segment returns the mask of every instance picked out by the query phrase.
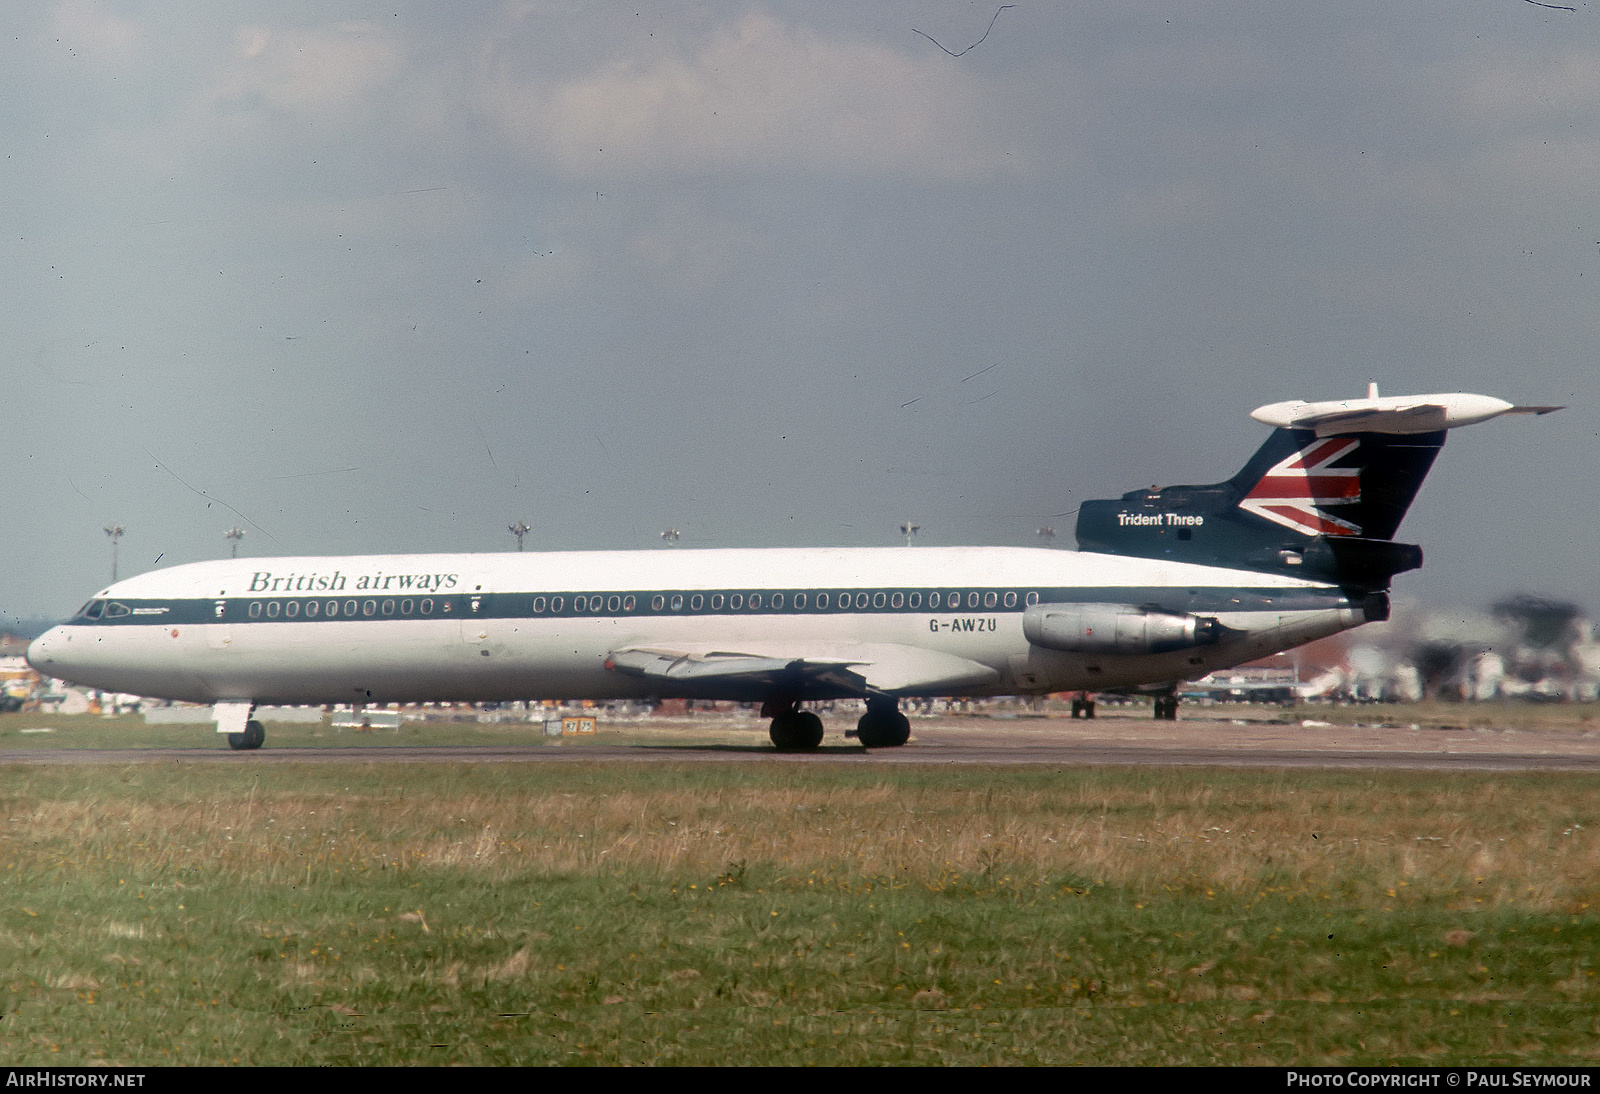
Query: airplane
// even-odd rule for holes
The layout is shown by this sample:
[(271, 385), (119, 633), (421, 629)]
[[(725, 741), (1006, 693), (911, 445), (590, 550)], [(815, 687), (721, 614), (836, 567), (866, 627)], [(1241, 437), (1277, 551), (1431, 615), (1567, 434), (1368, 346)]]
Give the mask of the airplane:
[(115, 582), (29, 646), (28, 661), (42, 674), (94, 688), (206, 704), (233, 749), (259, 749), (266, 734), (252, 712), (262, 705), (366, 705), (437, 701), (596, 700), (683, 698), (759, 703), (774, 746), (785, 751), (814, 751), (824, 739), (824, 723), (803, 704), (850, 698), (866, 704), (853, 736), (867, 749), (904, 745), (911, 734), (901, 699), (1155, 689), (1157, 718), (1177, 717), (1176, 684), (1386, 617), (1393, 576), (1421, 566), (1421, 548), (1392, 539), (1450, 430), (1503, 415), (1551, 412), (1469, 393), (1382, 398), (1373, 384), (1364, 399), (1271, 404), (1252, 413), (1274, 431), (1239, 472), (1222, 483), (1134, 491), (1081, 505), (1076, 527), (1079, 551), (998, 546), (553, 552), (229, 559), (179, 565)]

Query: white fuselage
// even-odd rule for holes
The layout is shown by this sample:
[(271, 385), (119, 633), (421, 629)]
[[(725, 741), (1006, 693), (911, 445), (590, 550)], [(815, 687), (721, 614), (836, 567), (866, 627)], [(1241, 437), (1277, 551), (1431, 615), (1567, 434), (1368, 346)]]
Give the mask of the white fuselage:
[[(752, 657), (870, 659), (885, 650), (900, 651), (910, 664), (946, 653), (994, 671), (983, 683), (909, 685), (884, 690), (901, 695), (1022, 694), (1132, 687), (1188, 679), (1361, 624), (1363, 610), (1336, 587), (1281, 575), (1041, 548), (915, 548), (867, 549), (732, 549), (244, 559), (196, 563), (128, 578), (100, 592), (78, 616), (35, 641), (28, 658), (42, 674), (105, 690), (204, 703), (320, 704), (695, 696), (695, 688), (618, 672), (609, 660), (617, 650), (722, 651)], [(1227, 629), (1216, 643), (1161, 653), (1084, 653), (1041, 648), (1023, 634), (1023, 613), (1031, 604), (1063, 601), (1150, 607), (1214, 618)], [(726, 697), (713, 686), (702, 697)]]

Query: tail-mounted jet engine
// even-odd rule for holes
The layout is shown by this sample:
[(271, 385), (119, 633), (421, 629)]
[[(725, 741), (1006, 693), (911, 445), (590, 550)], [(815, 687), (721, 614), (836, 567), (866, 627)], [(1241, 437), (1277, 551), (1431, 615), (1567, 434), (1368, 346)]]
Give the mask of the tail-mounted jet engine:
[(1028, 607), (1023, 618), (1024, 634), (1033, 645), (1060, 651), (1080, 653), (1152, 654), (1215, 644), (1226, 630), (1217, 619), (1123, 604), (1084, 603), (1044, 604)]

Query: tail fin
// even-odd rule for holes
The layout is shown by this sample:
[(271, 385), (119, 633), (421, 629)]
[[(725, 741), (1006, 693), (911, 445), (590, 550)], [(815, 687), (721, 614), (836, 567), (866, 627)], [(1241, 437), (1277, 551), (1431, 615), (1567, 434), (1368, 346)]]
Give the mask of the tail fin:
[(1088, 501), (1080, 509), (1076, 534), (1082, 550), (1287, 573), (1369, 589), (1387, 588), (1394, 575), (1421, 566), (1421, 548), (1392, 540), (1451, 428), (1511, 412), (1545, 413), (1557, 407), (1520, 408), (1490, 397), (1460, 394), (1381, 399), (1373, 388), (1366, 399), (1327, 403), (1284, 403), (1258, 409), (1252, 416), (1279, 427), (1234, 477), (1219, 484), (1130, 491), (1118, 499)]

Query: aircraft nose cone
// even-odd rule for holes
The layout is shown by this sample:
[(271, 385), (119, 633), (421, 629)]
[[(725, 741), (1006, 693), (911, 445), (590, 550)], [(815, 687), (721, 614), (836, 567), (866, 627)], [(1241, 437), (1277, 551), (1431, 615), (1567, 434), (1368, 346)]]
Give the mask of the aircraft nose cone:
[(26, 660), (34, 670), (45, 676), (55, 675), (50, 671), (54, 664), (56, 651), (60, 645), (59, 628), (53, 628), (30, 643), (26, 652)]

